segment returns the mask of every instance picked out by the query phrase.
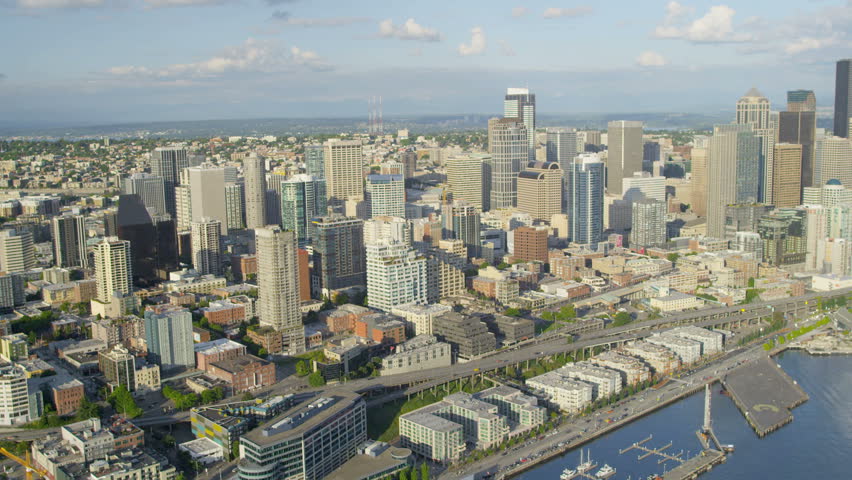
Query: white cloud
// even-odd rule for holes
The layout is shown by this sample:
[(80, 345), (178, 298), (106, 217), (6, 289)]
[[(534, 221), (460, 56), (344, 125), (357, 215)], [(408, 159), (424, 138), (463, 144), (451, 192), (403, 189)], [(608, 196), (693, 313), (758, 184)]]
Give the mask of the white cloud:
[(508, 42), (504, 40), (501, 40), (497, 43), (499, 43), (501, 54), (505, 56), (515, 56), (516, 54), (515, 50), (512, 47)]
[(712, 6), (704, 16), (684, 24), (680, 21), (690, 10), (676, 2), (670, 2), (666, 7), (667, 13), (663, 23), (656, 28), (653, 35), (658, 38), (683, 39), (695, 43), (740, 43), (754, 40), (754, 36), (749, 33), (739, 33), (732, 22), (736, 11), (725, 5)]
[(195, 6), (202, 6), (221, 5), (226, 3), (230, 0), (143, 0), (147, 7), (152, 8), (186, 7)]
[(330, 27), (343, 26), (358, 23), (371, 21), (371, 19), (366, 17), (328, 17), (320, 18), (298, 17), (292, 17), (287, 11), (275, 11), (272, 15), (272, 20), (279, 24), (294, 26), (309, 27)]
[(103, 6), (107, 2), (104, 0), (17, 0), (17, 7), (25, 9), (46, 9), (77, 8), (91, 8)]
[(543, 14), (543, 18), (547, 19), (551, 19), (565, 17), (576, 17), (586, 15), (592, 13), (593, 9), (589, 6), (579, 6), (581, 7), (567, 8), (561, 8), (551, 7), (546, 9)]
[(521, 6), (517, 7), (512, 8), (512, 16), (515, 17), (519, 17), (523, 16), (527, 14), (529, 10), (525, 7)]
[(417, 23), (413, 18), (409, 18), (402, 25), (396, 26), (391, 19), (382, 20), (379, 24), (379, 36), (386, 38), (396, 38), (404, 40), (437, 41), (441, 41), (442, 37), (441, 33), (434, 29), (423, 26)]
[(462, 56), (478, 55), (483, 53), (486, 48), (486, 38), (483, 29), (477, 26), (471, 29), (471, 39), (469, 44), (462, 43), (458, 47), (458, 53)]
[(652, 51), (643, 51), (636, 59), (636, 64), (640, 66), (647, 67), (656, 67), (665, 66), (668, 62), (660, 53)]
[(820, 38), (809, 37), (807, 36), (799, 38), (792, 42), (788, 43), (784, 46), (784, 51), (790, 55), (795, 55), (803, 52), (820, 49), (840, 44), (840, 39), (839, 35), (834, 35), (830, 37)]
[(301, 68), (316, 70), (327, 70), (331, 68), (316, 52), (299, 48), (294, 46), (287, 50), (274, 41), (263, 41), (250, 38), (240, 45), (226, 48), (219, 54), (203, 61), (180, 64), (174, 64), (158, 69), (134, 65), (112, 67), (106, 71), (115, 76), (167, 78), (179, 76), (192, 77), (212, 77), (231, 72), (279, 72)]

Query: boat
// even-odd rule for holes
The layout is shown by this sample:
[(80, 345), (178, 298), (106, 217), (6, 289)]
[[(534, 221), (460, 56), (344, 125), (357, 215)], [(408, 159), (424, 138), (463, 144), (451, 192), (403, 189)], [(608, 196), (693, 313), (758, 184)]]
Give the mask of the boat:
[(730, 453), (735, 451), (735, 446), (732, 444), (727, 444), (722, 446), (722, 450), (727, 453)]
[(584, 463), (582, 456), (583, 453), (581, 449), (581, 464), (577, 466), (577, 471), (580, 473), (585, 473), (592, 469), (596, 466), (591, 460), (589, 451), (587, 458)]
[(571, 480), (577, 477), (580, 473), (573, 469), (565, 468), (560, 476), (560, 480)]
[(611, 477), (616, 474), (616, 469), (606, 464), (596, 473), (595, 477), (599, 479), (606, 479)]

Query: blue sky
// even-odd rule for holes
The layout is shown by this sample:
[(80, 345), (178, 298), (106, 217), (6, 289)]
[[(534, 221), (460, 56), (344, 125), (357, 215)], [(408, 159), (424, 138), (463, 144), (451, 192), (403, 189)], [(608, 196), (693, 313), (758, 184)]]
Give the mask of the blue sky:
[(0, 122), (74, 123), (264, 117), (365, 116), (367, 96), (383, 95), (385, 114), (497, 113), (506, 86), (528, 86), (537, 94), (540, 113), (596, 112), (701, 111), (732, 109), (735, 99), (755, 85), (781, 109), (786, 89), (815, 89), (819, 105), (832, 105), (835, 60), (852, 56), (852, 2), (767, 0), (738, 1), (516, 1), (262, 0), (0, 0)]

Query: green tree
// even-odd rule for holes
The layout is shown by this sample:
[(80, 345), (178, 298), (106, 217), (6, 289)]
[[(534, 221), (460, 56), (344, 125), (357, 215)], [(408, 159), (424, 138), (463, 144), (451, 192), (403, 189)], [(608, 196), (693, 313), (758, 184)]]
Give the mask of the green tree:
[(88, 398), (84, 397), (82, 400), (75, 416), (75, 421), (80, 421), (85, 420), (91, 418), (96, 418), (101, 416), (101, 408), (98, 404), (91, 402)]
[(162, 441), (164, 446), (171, 448), (176, 444), (176, 441), (173, 435), (169, 434), (166, 434)]
[(423, 462), (421, 465), (420, 470), (420, 474), (421, 480), (430, 480), (430, 468), (428, 464), (429, 463)]
[(618, 312), (614, 317), (613, 326), (621, 326), (629, 324), (633, 320), (630, 314), (626, 312)]
[(231, 450), (231, 460), (233, 460), (239, 457), (240, 453), (240, 448), (239, 450), (240, 443), (239, 441), (235, 441), (232, 445)]
[(244, 401), (249, 401), (254, 399), (255, 398), (250, 392), (246, 392), (241, 396), (241, 400)]
[(337, 305), (342, 305), (346, 304), (350, 302), (349, 297), (346, 293), (342, 292), (338, 293), (334, 296), (334, 303)]
[(674, 253), (669, 253), (666, 258), (667, 258), (667, 260), (673, 263), (675, 263), (678, 259), (681, 256), (677, 253), (672, 252)]
[(310, 369), (307, 364), (306, 361), (303, 360), (296, 363), (296, 374), (301, 377), (302, 377), (306, 376), (310, 374)]
[(523, 314), (521, 312), (518, 308), (512, 307), (506, 309), (503, 313), (504, 315), (514, 317), (519, 317)]
[(112, 392), (109, 398), (109, 402), (117, 413), (122, 414), (129, 418), (134, 418), (142, 414), (143, 412), (141, 408), (139, 408), (126, 386), (121, 385)]
[(325, 385), (326, 381), (319, 370), (318, 370), (308, 375), (308, 382), (310, 386), (315, 387), (319, 387)]

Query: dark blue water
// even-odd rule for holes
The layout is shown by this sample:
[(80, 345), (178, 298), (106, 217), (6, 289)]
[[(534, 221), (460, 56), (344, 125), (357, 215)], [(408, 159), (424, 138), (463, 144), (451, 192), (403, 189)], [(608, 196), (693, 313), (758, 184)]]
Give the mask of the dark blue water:
[[(814, 357), (804, 353), (792, 351), (775, 358), (785, 371), (804, 388), (810, 397), (809, 401), (793, 410), (794, 421), (761, 439), (753, 431), (730, 399), (719, 394), (718, 384), (714, 390), (712, 412), (715, 432), (722, 443), (735, 444), (736, 452), (728, 456), (728, 461), (702, 476), (701, 480), (776, 479), (852, 479), (852, 368), (852, 356)], [(653, 439), (644, 445), (650, 447), (660, 447), (672, 441), (674, 445), (665, 451), (671, 453), (684, 452), (694, 456), (701, 448), (695, 433), (703, 421), (703, 392), (687, 398), (586, 445), (599, 467), (607, 463), (619, 471), (612, 479), (644, 480), (649, 474), (660, 474), (675, 467), (674, 462), (658, 465), (656, 456), (638, 461), (636, 449), (619, 456), (618, 451), (653, 434)], [(564, 468), (577, 466), (580, 454), (577, 449), (519, 477), (523, 479), (557, 479)]]

